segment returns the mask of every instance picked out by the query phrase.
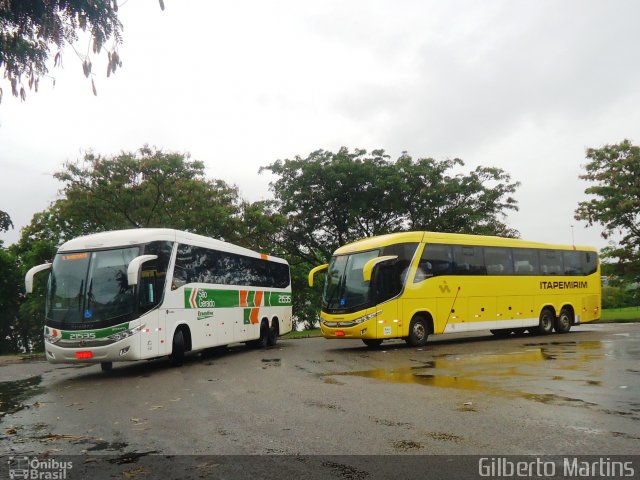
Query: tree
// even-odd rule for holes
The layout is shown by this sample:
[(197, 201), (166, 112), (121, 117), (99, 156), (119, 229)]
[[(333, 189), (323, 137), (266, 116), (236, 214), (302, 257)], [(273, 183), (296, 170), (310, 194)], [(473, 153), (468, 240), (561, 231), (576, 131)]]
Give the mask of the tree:
[(18, 346), (17, 325), (21, 291), (20, 293), (21, 278), (20, 271), (15, 257), (8, 249), (0, 248), (0, 354), (3, 354), (17, 351)]
[(239, 238), (240, 207), (237, 188), (217, 179), (207, 179), (204, 170), (204, 163), (200, 161), (190, 161), (188, 154), (170, 152), (144, 147), (136, 152), (124, 152), (109, 158), (87, 152), (83, 160), (65, 164), (64, 169), (53, 176), (64, 183), (63, 197), (52, 204), (48, 210), (35, 215), (30, 225), (23, 229), (22, 238), (26, 244), (35, 240), (45, 240), (58, 243), (80, 235), (109, 230), (148, 227), (165, 227), (191, 231), (201, 234), (233, 241)]
[(270, 187), (285, 219), (283, 245), (289, 254), (310, 263), (325, 262), (338, 246), (363, 237), (413, 229), (425, 229), (447, 232), (495, 234), (516, 236), (517, 232), (508, 228), (502, 220), (508, 210), (517, 210), (517, 202), (510, 196), (520, 183), (511, 183), (510, 176), (500, 169), (479, 167), (467, 175), (448, 173), (455, 167), (465, 166), (462, 160), (413, 159), (405, 153), (394, 163), (382, 150), (373, 150), (369, 156), (365, 150), (350, 151), (343, 147), (336, 153), (320, 150), (312, 153), (306, 158), (297, 157), (276, 162), (260, 169), (270, 171), (279, 177)]
[(0, 210), (0, 232), (8, 231), (11, 228), (13, 228), (13, 224), (9, 215), (5, 212)]
[(625, 140), (618, 144), (604, 146), (600, 148), (589, 148), (586, 153), (588, 162), (585, 166), (585, 172), (580, 178), (592, 183), (584, 192), (594, 198), (580, 202), (575, 213), (575, 219), (586, 221), (590, 227), (600, 223), (604, 228), (601, 236), (608, 238), (617, 233), (622, 237), (618, 244), (604, 250), (604, 257), (617, 258), (624, 267), (620, 273), (637, 281), (640, 280), (640, 147), (631, 144), (630, 140)]
[[(118, 46), (122, 41), (122, 25), (118, 18), (118, 0), (0, 0), (0, 69), (4, 69), (4, 77), (10, 84), (12, 94), (24, 100), (26, 96), (25, 84), (31, 89), (38, 90), (40, 78), (48, 74), (47, 62), (54, 53), (54, 66), (62, 65), (62, 51), (66, 44), (72, 45), (78, 41), (80, 32), (88, 33), (91, 53), (99, 55), (104, 48), (108, 58), (107, 76), (115, 72), (122, 65), (118, 51)], [(83, 54), (74, 49), (82, 62), (83, 73), (87, 77), (92, 77), (92, 62), (89, 54)], [(91, 80), (94, 95), (96, 94), (95, 83)], [(161, 9), (165, 9), (163, 0), (159, 0)], [(0, 87), (0, 101), (3, 95)]]
[(447, 173), (465, 164), (459, 159), (438, 161), (428, 158), (414, 160), (404, 152), (394, 165), (400, 174), (399, 180), (409, 223), (409, 230), (426, 230), (443, 232), (494, 235), (517, 237), (519, 232), (507, 226), (502, 220), (508, 210), (517, 210), (517, 201), (511, 196), (519, 185), (518, 181), (512, 184), (509, 174), (498, 168), (480, 166), (466, 175), (461, 174), (451, 175)]
[[(13, 224), (9, 215), (5, 212), (0, 210), (0, 232), (5, 232), (7, 231), (11, 228), (13, 228)], [(0, 240), (0, 249), (2, 248), (3, 242), (4, 241)]]

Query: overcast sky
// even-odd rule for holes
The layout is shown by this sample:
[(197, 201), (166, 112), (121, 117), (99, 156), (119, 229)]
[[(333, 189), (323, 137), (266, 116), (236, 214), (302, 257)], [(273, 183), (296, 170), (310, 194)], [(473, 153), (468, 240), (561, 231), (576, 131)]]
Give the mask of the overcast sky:
[(572, 216), (588, 184), (578, 179), (587, 149), (627, 139), (640, 143), (640, 1), (373, 1), (240, 1), (226, 2), (165, 0), (166, 10), (161, 12), (157, 0), (129, 0), (120, 10), (125, 39), (119, 50), (124, 67), (107, 80), (105, 58), (93, 59), (98, 97), (94, 97), (73, 50), (64, 51), (63, 68), (50, 68), (57, 84), (42, 78), (39, 93), (29, 92), (26, 103), (13, 98), (6, 82), (1, 85), (5, 93), (0, 108), (0, 209), (10, 213), (16, 228), (0, 236), (5, 244), (14, 242), (35, 213), (48, 208), (62, 186), (51, 175), (66, 162), (81, 158), (87, 149), (108, 156), (149, 144), (163, 149), (187, 152), (206, 163), (208, 175), (238, 185), (244, 198), (252, 201), (269, 197), (269, 174), (258, 175), (258, 167), (296, 155), (305, 156), (317, 149), (337, 150), (341, 146), (384, 149), (395, 159), (404, 150), (415, 157), (462, 158), (467, 171), (479, 165), (501, 167), (522, 183), (516, 194), (520, 209), (507, 220), (525, 239), (570, 244), (574, 224), (576, 244), (606, 246), (598, 227), (587, 229)]

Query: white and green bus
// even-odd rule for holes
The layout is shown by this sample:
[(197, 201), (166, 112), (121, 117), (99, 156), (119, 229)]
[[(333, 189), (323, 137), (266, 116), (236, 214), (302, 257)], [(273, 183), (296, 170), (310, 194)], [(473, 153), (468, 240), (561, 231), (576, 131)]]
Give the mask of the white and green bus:
[(103, 370), (111, 370), (114, 361), (149, 359), (168, 355), (173, 364), (180, 365), (185, 353), (241, 342), (263, 347), (274, 345), (280, 335), (292, 329), (292, 301), (289, 265), (285, 260), (200, 235), (169, 229), (134, 229), (99, 233), (70, 240), (59, 247), (53, 262), (33, 267), (25, 276), (26, 293), (32, 293), (34, 274), (50, 269), (47, 287), (44, 335), (47, 360), (53, 363), (100, 363)]

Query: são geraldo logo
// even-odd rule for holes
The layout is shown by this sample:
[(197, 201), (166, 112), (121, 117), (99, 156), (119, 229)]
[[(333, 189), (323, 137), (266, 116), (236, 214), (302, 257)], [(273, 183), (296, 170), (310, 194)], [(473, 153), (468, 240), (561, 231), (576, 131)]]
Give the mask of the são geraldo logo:
[(206, 298), (208, 297), (208, 292), (205, 290), (199, 290), (197, 296), (197, 304), (198, 308), (214, 308), (215, 306), (215, 300)]

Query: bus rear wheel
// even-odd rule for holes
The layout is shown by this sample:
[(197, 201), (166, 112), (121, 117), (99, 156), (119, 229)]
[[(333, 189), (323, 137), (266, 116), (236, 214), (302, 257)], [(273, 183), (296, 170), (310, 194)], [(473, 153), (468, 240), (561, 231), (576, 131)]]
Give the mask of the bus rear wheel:
[(277, 342), (279, 334), (279, 324), (277, 320), (273, 320), (267, 336), (267, 346), (275, 346)]
[(555, 321), (555, 315), (553, 311), (549, 308), (544, 308), (540, 314), (539, 325), (534, 330), (534, 332), (540, 335), (547, 335), (552, 333)]
[(383, 339), (362, 339), (363, 343), (368, 347), (373, 348), (379, 347), (383, 342)]
[(425, 319), (421, 317), (415, 317), (410, 321), (409, 332), (409, 336), (405, 339), (406, 343), (413, 347), (424, 346), (427, 341), (429, 332), (427, 326)]
[(570, 331), (573, 321), (573, 315), (572, 311), (567, 307), (562, 308), (559, 316), (555, 319), (554, 326), (555, 331), (559, 333), (566, 333)]
[(266, 319), (261, 322), (260, 329), (260, 334), (259, 338), (251, 343), (252, 346), (263, 349), (267, 347), (268, 343), (269, 329), (268, 323)]
[(185, 341), (183, 332), (179, 328), (174, 334), (172, 345), (172, 352), (169, 357), (171, 366), (180, 366), (183, 364), (185, 351)]

